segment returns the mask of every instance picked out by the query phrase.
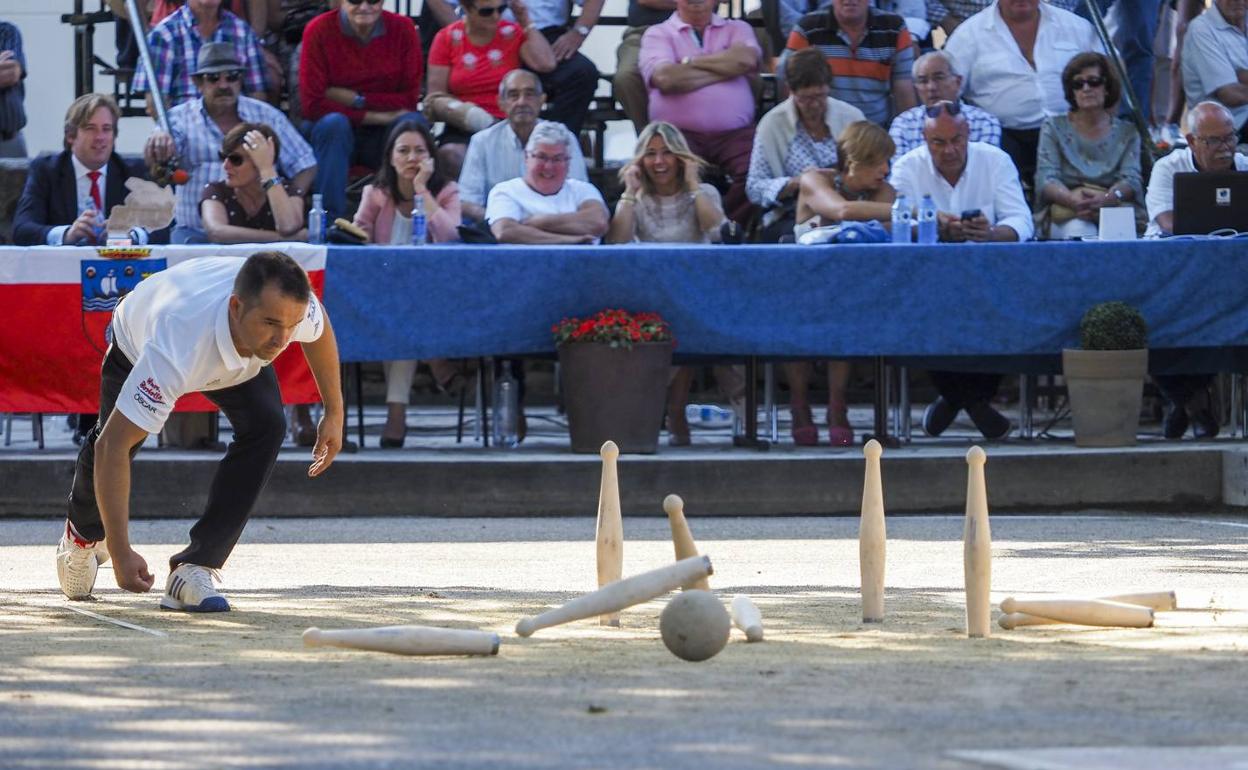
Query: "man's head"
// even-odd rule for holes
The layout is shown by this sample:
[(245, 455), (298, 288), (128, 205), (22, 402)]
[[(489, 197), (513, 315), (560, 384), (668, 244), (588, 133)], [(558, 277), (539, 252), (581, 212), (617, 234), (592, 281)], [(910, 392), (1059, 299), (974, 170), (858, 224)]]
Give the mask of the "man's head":
[(999, 0), (998, 8), (1002, 18), (1008, 22), (1017, 23), (1027, 22), (1036, 19), (1039, 13), (1040, 0)]
[(945, 101), (926, 107), (926, 118), (924, 124), (924, 137), (936, 170), (948, 179), (957, 180), (966, 166), (968, 149), (969, 128), (965, 116), (961, 114), (958, 103)]
[(1237, 137), (1232, 116), (1224, 106), (1215, 102), (1206, 101), (1198, 104), (1189, 112), (1187, 122), (1191, 132), (1185, 135), (1199, 170), (1207, 172), (1230, 171), (1234, 169), (1234, 155), (1237, 144)]
[(517, 68), (508, 73), (499, 84), (499, 105), (514, 129), (519, 128), (529, 129), (537, 120), (545, 100), (540, 80), (533, 72)]
[(236, 347), (241, 355), (258, 357), (271, 362), (288, 346), (295, 330), (307, 313), (311, 290), (307, 274), (292, 258), (281, 252), (257, 252), (248, 258), (237, 275), (229, 305), (230, 330)]
[(677, 0), (677, 14), (681, 21), (700, 29), (708, 25), (717, 4), (710, 0)]
[(1243, 28), (1245, 17), (1248, 12), (1248, 0), (1215, 0), (1215, 4), (1219, 12), (1228, 23), (1236, 27)]
[(832, 5), (833, 13), (838, 24), (843, 27), (861, 27), (865, 25), (868, 17), (869, 0), (833, 0)]
[(372, 30), (382, 15), (382, 8), (383, 0), (346, 0), (341, 5), (352, 28), (359, 34), (366, 34)]
[(948, 54), (942, 51), (933, 51), (920, 56), (914, 63), (912, 73), (916, 89), (922, 103), (929, 106), (942, 101), (957, 101), (961, 90), (963, 79), (956, 71)]
[(554, 195), (562, 188), (566, 179), (571, 158), (570, 135), (561, 124), (551, 123), (541, 123), (533, 129), (526, 146), (525, 180), (531, 188), (543, 195)]
[(192, 76), (209, 112), (215, 114), (235, 109), (242, 89), (243, 65), (238, 59), (232, 43), (213, 42), (204, 44), (198, 53), (197, 64)]
[(86, 94), (75, 100), (66, 111), (64, 127), (64, 144), (82, 164), (91, 170), (97, 170), (107, 163), (113, 151), (120, 113), (116, 104), (110, 96), (99, 94)]

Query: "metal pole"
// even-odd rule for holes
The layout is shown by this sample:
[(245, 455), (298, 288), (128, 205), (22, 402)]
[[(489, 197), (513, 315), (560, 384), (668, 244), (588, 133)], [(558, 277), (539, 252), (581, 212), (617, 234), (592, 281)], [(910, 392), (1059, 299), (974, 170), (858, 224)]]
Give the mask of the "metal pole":
[(1140, 141), (1146, 164), (1151, 165), (1155, 159), (1154, 152), (1155, 148), (1149, 136), (1148, 125), (1137, 100), (1123, 61), (1107, 30), (1101, 11), (1094, 0), (1083, 0), (1091, 21), (1123, 86), (1122, 93), (1140, 136)]
[(152, 99), (158, 122), (163, 130), (172, 134), (165, 106), (163, 94), (160, 93), (155, 70), (147, 43), (147, 27), (146, 22), (140, 11), (136, 0), (126, 0), (126, 7), (132, 31), (139, 51), (141, 63), (146, 73), (149, 86), (148, 92)]

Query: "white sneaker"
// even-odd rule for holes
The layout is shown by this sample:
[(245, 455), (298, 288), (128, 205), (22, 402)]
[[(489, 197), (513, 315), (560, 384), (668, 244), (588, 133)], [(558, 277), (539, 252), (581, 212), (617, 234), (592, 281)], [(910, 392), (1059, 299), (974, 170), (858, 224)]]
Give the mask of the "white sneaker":
[(96, 578), (99, 565), (106, 563), (109, 558), (104, 541), (86, 542), (74, 537), (67, 520), (65, 530), (58, 544), (56, 559), (58, 577), (61, 589), (67, 598), (78, 600), (90, 598)]
[(160, 608), (190, 612), (224, 612), (230, 609), (227, 600), (214, 588), (214, 580), (220, 581), (220, 575), (217, 570), (193, 564), (185, 563), (180, 565), (169, 575), (165, 593), (160, 602)]

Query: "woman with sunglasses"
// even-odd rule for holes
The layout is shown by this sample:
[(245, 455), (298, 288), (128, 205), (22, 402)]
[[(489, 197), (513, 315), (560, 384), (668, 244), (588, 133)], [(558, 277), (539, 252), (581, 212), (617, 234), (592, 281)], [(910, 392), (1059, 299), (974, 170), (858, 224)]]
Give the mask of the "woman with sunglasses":
[[(455, 240), (461, 219), (461, 207), (457, 183), (443, 176), (433, 155), (434, 142), (428, 127), (414, 121), (402, 121), (395, 125), (387, 137), (381, 166), (372, 183), (364, 188), (354, 224), (368, 234), (370, 242), (376, 244), (407, 245), (411, 243), (411, 222), (416, 199), (420, 199), (426, 219), (428, 237), (431, 242), (440, 243)], [(382, 448), (398, 448), (403, 446), (407, 430), (406, 415), (410, 392), (418, 362), (414, 360), (383, 361), (383, 367), (387, 388), (387, 420), (380, 439)], [(463, 367), (447, 359), (433, 359), (428, 362), (435, 379), (443, 390), (451, 391), (463, 385)]]
[(275, 161), (280, 151), (280, 141), (270, 126), (254, 123), (243, 123), (230, 130), (223, 139), (220, 154), (225, 174), (224, 181), (206, 184), (200, 204), (201, 217), (208, 240), (213, 243), (258, 243), (307, 239), (304, 225), (302, 192), (295, 189), (278, 175)]
[(1062, 72), (1063, 90), (1070, 109), (1067, 114), (1047, 117), (1041, 128), (1037, 159), (1035, 208), (1037, 231), (1041, 238), (1064, 239), (1097, 235), (1100, 208), (1130, 205), (1135, 209), (1137, 230), (1141, 231), (1147, 219), (1142, 203), (1144, 198), (1140, 165), (1140, 140), (1137, 129), (1129, 122), (1115, 117), (1121, 92), (1120, 83), (1104, 54), (1088, 52), (1073, 57)]
[[(424, 103), (427, 119), (447, 123), (441, 138), (440, 160), (447, 175), (458, 179), (469, 137), (505, 116), (499, 105), (499, 85), (507, 73), (522, 66), (537, 73), (550, 73), (557, 64), (551, 45), (532, 21), (522, 0), (460, 0), (464, 18), (439, 30), (429, 50), (427, 92)], [(516, 22), (504, 20), (500, 16), (510, 7)]]

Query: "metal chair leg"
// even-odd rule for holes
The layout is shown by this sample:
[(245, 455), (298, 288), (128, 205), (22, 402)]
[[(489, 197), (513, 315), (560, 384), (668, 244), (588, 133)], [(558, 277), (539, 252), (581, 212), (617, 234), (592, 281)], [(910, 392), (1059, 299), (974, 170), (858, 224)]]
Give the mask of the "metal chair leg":
[(38, 449), (42, 450), (45, 449), (43, 423), (43, 413), (32, 413), (32, 439), (36, 440)]
[(778, 411), (776, 399), (775, 365), (772, 361), (765, 364), (764, 375), (764, 392), (770, 435), (770, 440), (773, 444), (778, 442), (779, 438), (778, 429)]
[(1034, 375), (1022, 374), (1020, 378), (1019, 393), (1019, 438), (1027, 440), (1033, 439), (1034, 423), (1034, 413), (1032, 401), (1036, 379)]
[(911, 402), (907, 367), (902, 366), (897, 368), (899, 380), (899, 400), (900, 424), (898, 432), (899, 438), (906, 444), (911, 443)]

